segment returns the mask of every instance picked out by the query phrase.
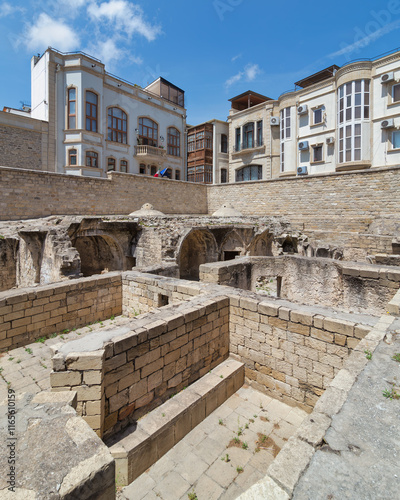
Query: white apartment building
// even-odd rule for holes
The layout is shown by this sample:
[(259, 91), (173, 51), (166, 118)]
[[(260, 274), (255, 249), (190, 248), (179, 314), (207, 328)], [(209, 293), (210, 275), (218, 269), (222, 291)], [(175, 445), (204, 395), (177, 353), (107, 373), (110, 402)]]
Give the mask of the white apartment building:
[(53, 164), (54, 171), (67, 174), (100, 177), (105, 177), (108, 170), (134, 174), (153, 175), (159, 170), (167, 168), (170, 178), (184, 180), (186, 173), (186, 110), (184, 106), (184, 91), (161, 77), (145, 88), (129, 83), (106, 72), (104, 63), (81, 52), (64, 54), (50, 48), (40, 57), (33, 57), (31, 63), (31, 117), (49, 123), (49, 150), (48, 171)]
[(342, 67), (332, 66), (295, 83), (296, 89), (281, 95), (277, 100), (249, 91), (233, 98), (229, 118), (229, 141), (231, 145), (229, 157), (229, 182), (235, 182), (341, 171), (366, 169), (400, 164), (400, 51), (372, 60), (365, 60), (347, 64)]

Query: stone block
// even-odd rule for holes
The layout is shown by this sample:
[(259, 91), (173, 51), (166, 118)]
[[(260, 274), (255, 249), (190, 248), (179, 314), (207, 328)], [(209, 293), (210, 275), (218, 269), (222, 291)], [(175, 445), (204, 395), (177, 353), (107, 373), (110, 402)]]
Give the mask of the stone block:
[(81, 384), (82, 376), (81, 372), (75, 371), (68, 371), (54, 372), (54, 371), (50, 373), (50, 383), (52, 387), (56, 387), (73, 386)]
[(65, 361), (66, 367), (70, 370), (100, 370), (103, 368), (104, 354), (104, 350), (98, 350), (100, 351), (89, 352), (71, 353), (67, 355)]

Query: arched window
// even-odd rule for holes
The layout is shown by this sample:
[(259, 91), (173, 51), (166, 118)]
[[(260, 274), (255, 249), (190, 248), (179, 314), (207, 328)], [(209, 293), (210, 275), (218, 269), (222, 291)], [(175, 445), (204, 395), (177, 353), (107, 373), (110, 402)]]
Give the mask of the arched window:
[(76, 166), (77, 164), (77, 150), (75, 149), (69, 149), (68, 152), (68, 165), (71, 166)]
[(223, 153), (227, 153), (228, 151), (228, 140), (227, 135), (223, 134), (221, 134), (221, 152)]
[(116, 162), (114, 158), (110, 157), (107, 160), (107, 171), (115, 171), (116, 169)]
[(68, 102), (68, 119), (67, 128), (70, 129), (76, 129), (76, 114), (77, 116), (76, 109), (76, 89), (74, 88), (69, 88), (67, 92)]
[(86, 91), (86, 130), (94, 132), (97, 132), (97, 120), (98, 112), (97, 114), (98, 102), (98, 96), (94, 93), (90, 91)]
[(158, 124), (152, 120), (148, 118), (139, 118), (139, 135), (138, 133), (140, 143), (144, 145), (148, 145), (152, 146), (157, 147), (158, 143)]
[(89, 167), (93, 167), (97, 168), (98, 166), (98, 153), (91, 151), (87, 151), (86, 154), (86, 166)]
[(127, 160), (120, 160), (120, 172), (127, 173), (128, 171), (128, 164)]
[(262, 166), (260, 165), (249, 165), (237, 170), (236, 173), (236, 182), (238, 182), (260, 180), (262, 179)]
[(119, 108), (109, 108), (108, 113), (108, 140), (110, 141), (122, 143), (127, 144), (127, 117), (126, 113)]
[(176, 156), (180, 156), (180, 131), (173, 127), (169, 127), (167, 133), (168, 131), (167, 139), (168, 137), (168, 154), (171, 155)]

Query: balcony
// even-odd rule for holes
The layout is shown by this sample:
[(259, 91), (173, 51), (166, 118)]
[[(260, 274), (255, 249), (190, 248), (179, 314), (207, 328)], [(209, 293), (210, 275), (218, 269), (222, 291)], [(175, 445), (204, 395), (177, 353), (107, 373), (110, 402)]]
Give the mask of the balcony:
[(232, 150), (232, 154), (235, 155), (245, 152), (248, 152), (256, 150), (263, 150), (264, 148), (263, 140), (259, 140), (261, 141), (250, 141), (246, 143), (240, 143), (233, 146)]
[(165, 149), (160, 147), (156, 147), (147, 145), (139, 145), (135, 146), (135, 155), (139, 157), (155, 158), (157, 159), (166, 158), (167, 153)]

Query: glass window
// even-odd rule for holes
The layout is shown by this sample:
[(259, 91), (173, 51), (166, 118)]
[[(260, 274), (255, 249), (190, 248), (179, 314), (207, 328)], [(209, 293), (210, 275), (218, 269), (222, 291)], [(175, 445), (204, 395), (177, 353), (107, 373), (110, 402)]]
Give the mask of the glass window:
[(158, 169), (157, 170), (157, 166), (153, 165), (151, 165), (150, 170), (150, 175), (153, 176), (157, 173)]
[(240, 168), (236, 172), (236, 182), (248, 181), (261, 180), (262, 178), (262, 166), (258, 165), (251, 165)]
[(369, 119), (369, 115), (370, 95), (369, 96), (370, 85), (369, 80), (357, 80), (348, 83), (340, 87), (338, 93), (338, 129), (339, 135), (339, 163), (354, 161), (360, 161), (362, 158), (362, 124), (363, 120)]
[(68, 89), (68, 129), (76, 129), (76, 90), (75, 88), (72, 88)]
[(206, 131), (205, 134), (205, 148), (208, 149), (213, 149), (212, 143), (212, 139), (213, 135), (212, 132), (208, 131)]
[(392, 98), (393, 102), (397, 102), (400, 101), (400, 84), (399, 84), (392, 86)]
[(115, 171), (116, 162), (114, 158), (108, 158), (107, 161), (107, 171)]
[(175, 172), (175, 180), (180, 180), (181, 177), (180, 170), (176, 169)]
[(168, 154), (171, 155), (180, 157), (180, 133), (176, 128), (172, 127), (170, 127), (167, 132), (168, 150)]
[(128, 171), (128, 164), (127, 160), (120, 160), (120, 172), (122, 172), (127, 173)]
[(223, 168), (221, 170), (221, 183), (227, 183), (227, 169)]
[(68, 163), (70, 166), (74, 166), (77, 165), (77, 150), (75, 149), (70, 149), (68, 152)]
[(108, 113), (108, 140), (110, 141), (122, 143), (127, 144), (127, 117), (126, 113), (119, 108), (109, 108)]
[(195, 134), (193, 134), (188, 136), (188, 152), (192, 152), (195, 151)]
[(393, 131), (392, 134), (392, 145), (393, 149), (400, 149), (400, 131)]
[(146, 173), (146, 165), (144, 164), (140, 164), (139, 169), (139, 173), (145, 175)]
[(246, 124), (243, 128), (243, 149), (253, 148), (254, 146), (254, 123), (253, 122)]
[(323, 160), (323, 146), (322, 144), (318, 144), (318, 145), (313, 146), (313, 162), (322, 162)]
[(204, 149), (204, 135), (205, 135), (204, 131), (202, 131), (196, 133), (196, 143), (195, 148), (196, 150), (203, 149)]
[(263, 144), (263, 124), (262, 120), (257, 122), (257, 135), (256, 146), (262, 146)]
[(241, 130), (240, 128), (236, 128), (235, 135), (235, 151), (240, 151), (241, 147)]
[(98, 96), (94, 93), (86, 90), (86, 130), (90, 131), (97, 132), (97, 110)]
[(318, 124), (322, 123), (323, 119), (323, 115), (322, 108), (318, 108), (313, 110), (313, 122), (314, 124)]
[(91, 151), (87, 151), (86, 154), (86, 166), (89, 167), (98, 167), (98, 153)]
[(221, 134), (221, 152), (223, 153), (227, 153), (228, 151), (228, 140), (227, 135), (223, 134)]
[(148, 118), (139, 118), (139, 140), (141, 144), (156, 147), (158, 146), (158, 124), (152, 120)]
[(284, 141), (291, 138), (291, 109), (292, 108), (288, 107), (281, 110), (280, 130), (281, 134), (280, 162), (280, 172), (284, 172), (285, 168), (284, 145)]

